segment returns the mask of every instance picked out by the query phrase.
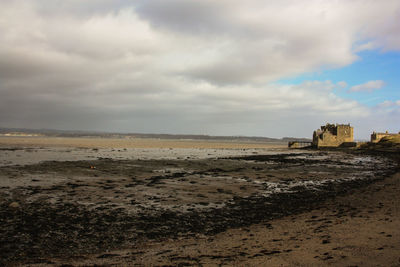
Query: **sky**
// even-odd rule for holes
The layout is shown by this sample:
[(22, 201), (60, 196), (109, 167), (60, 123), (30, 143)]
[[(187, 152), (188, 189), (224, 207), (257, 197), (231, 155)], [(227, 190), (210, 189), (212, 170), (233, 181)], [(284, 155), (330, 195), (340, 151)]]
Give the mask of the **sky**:
[(103, 0), (0, 0), (0, 127), (61, 129), (66, 130), (88, 130), (118, 132), (261, 136), (272, 137), (311, 137), (314, 130), (327, 123), (352, 123), (356, 139), (368, 139), (372, 131), (400, 132), (400, 0), (284, 0), (280, 1), (256, 0), (149, 0), (143, 1)]

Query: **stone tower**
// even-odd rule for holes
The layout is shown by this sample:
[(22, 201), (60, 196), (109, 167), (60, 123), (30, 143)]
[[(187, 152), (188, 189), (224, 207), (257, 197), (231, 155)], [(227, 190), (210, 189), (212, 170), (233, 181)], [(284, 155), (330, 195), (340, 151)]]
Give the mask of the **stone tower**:
[(353, 127), (350, 126), (350, 124), (331, 124), (327, 123), (325, 126), (321, 126), (321, 128), (313, 132), (313, 146), (318, 147), (316, 148), (323, 147), (338, 147), (347, 143), (352, 144), (354, 140), (353, 133)]

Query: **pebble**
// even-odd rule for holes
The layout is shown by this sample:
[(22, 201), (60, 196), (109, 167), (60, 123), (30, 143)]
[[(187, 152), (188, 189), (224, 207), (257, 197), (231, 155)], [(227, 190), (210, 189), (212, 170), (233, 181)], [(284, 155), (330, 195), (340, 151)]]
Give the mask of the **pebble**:
[(19, 208), (20, 206), (21, 205), (17, 202), (13, 202), (9, 204), (9, 207), (15, 209)]

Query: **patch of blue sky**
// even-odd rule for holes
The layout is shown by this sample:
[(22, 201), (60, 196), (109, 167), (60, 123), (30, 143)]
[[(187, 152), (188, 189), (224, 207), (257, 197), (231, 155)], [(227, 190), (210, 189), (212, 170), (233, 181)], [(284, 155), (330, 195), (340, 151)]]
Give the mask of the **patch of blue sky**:
[[(362, 51), (357, 54), (359, 58), (350, 65), (341, 68), (333, 69), (321, 70), (314, 72), (308, 73), (291, 78), (277, 81), (278, 84), (300, 84), (305, 81), (324, 81), (329, 80), (333, 83), (344, 81), (348, 84), (347, 88), (336, 88), (333, 92), (340, 97), (348, 99), (352, 99), (369, 106), (373, 106), (388, 100), (391, 101), (396, 101), (400, 100), (400, 52), (383, 52), (378, 50)], [(366, 83), (375, 80), (382, 80), (385, 84), (382, 88), (371, 92), (350, 92), (349, 89), (353, 86)]]

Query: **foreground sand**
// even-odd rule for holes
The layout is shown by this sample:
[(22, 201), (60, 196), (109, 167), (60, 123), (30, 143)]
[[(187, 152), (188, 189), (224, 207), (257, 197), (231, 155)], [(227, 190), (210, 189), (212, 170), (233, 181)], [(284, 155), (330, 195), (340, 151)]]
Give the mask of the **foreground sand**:
[[(75, 266), (107, 265), (166, 266), (309, 266), (331, 265), (336, 266), (400, 266), (400, 177), (398, 172), (398, 159), (394, 153), (389, 158), (381, 155), (375, 156), (337, 152), (294, 151), (252, 146), (260, 144), (242, 144), (206, 142), (202, 144), (184, 141), (157, 147), (163, 140), (144, 140), (142, 144), (147, 150), (140, 150), (140, 144), (126, 149), (113, 148), (115, 140), (89, 139), (55, 139), (43, 140), (35, 138), (0, 138), (0, 264), (40, 266), (69, 264)], [(57, 156), (57, 161), (47, 161)]]
[[(323, 203), (311, 211), (270, 221), (265, 223), (237, 229), (232, 229), (214, 236), (202, 236), (157, 242), (148, 242), (131, 249), (111, 251), (93, 255), (88, 255), (70, 263), (79, 264), (158, 266), (299, 266), (400, 266), (400, 173), (397, 174), (383, 181), (378, 182), (361, 189), (354, 190), (347, 195)], [(56, 259), (55, 263), (64, 262)]]

